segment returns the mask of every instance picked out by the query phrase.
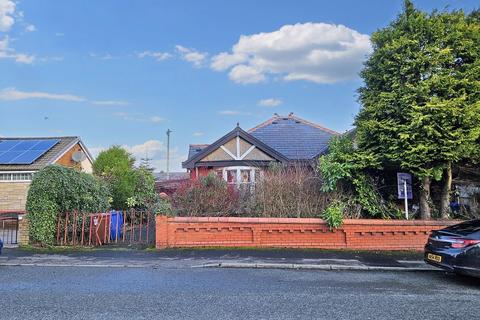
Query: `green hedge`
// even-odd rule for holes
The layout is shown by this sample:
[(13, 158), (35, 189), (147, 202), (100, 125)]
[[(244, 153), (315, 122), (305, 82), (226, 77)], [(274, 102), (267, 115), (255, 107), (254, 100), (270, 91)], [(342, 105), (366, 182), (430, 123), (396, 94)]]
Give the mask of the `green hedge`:
[(92, 175), (80, 172), (76, 170), (57, 165), (51, 165), (39, 171), (35, 176), (31, 184), (28, 195), (26, 207), (29, 220), (30, 241), (44, 245), (52, 245), (55, 238), (57, 215), (61, 213), (77, 210), (81, 212), (101, 212), (106, 210), (110, 207), (109, 202), (109, 192), (104, 182), (96, 178)]

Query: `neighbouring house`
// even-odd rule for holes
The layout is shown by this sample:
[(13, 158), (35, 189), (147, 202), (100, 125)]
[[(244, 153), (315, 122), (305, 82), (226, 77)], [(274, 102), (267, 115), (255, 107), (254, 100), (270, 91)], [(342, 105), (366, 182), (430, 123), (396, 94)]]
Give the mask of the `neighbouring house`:
[(155, 188), (158, 193), (164, 193), (171, 196), (178, 188), (181, 184), (187, 182), (189, 179), (189, 172), (171, 172), (168, 174), (165, 172), (154, 173), (155, 179)]
[(0, 212), (24, 212), (29, 187), (35, 173), (50, 164), (57, 164), (69, 167), (74, 167), (88, 173), (92, 173), (92, 168), (93, 158), (79, 137), (48, 137), (8, 138), (0, 137)]
[(311, 166), (316, 162), (317, 158), (328, 150), (328, 144), (331, 138), (339, 133), (332, 130), (290, 114), (286, 117), (276, 114), (270, 119), (247, 131), (243, 130), (239, 125), (230, 132), (211, 144), (190, 145), (188, 159), (181, 164), (187, 169), (192, 179), (207, 175), (212, 171), (229, 183), (238, 185), (254, 183), (262, 174), (263, 170), (273, 163), (277, 163), (285, 165), (304, 165)]

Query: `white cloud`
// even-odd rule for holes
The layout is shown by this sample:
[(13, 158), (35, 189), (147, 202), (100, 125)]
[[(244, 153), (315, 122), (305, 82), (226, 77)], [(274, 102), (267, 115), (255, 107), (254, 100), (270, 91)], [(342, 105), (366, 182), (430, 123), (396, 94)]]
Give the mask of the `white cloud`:
[(176, 45), (175, 47), (177, 51), (180, 55), (183, 60), (190, 62), (196, 67), (201, 67), (208, 56), (208, 53), (200, 52), (194, 49), (185, 47), (180, 45)]
[[(151, 166), (155, 168), (155, 171), (166, 171), (166, 148), (165, 143), (159, 140), (152, 139), (136, 145), (124, 145), (122, 146), (136, 158), (136, 163), (138, 166), (141, 162), (141, 158), (145, 158), (147, 155), (151, 160)], [(181, 162), (186, 160), (187, 156), (178, 153), (178, 148), (175, 147), (170, 149), (170, 167), (171, 171), (185, 171), (181, 167)], [(89, 148), (90, 153), (96, 158), (100, 152), (109, 148), (102, 146), (97, 146)]]
[(13, 24), (14, 24), (15, 20), (13, 17), (15, 10), (16, 5), (14, 1), (8, 0), (0, 0), (0, 30), (1, 32), (5, 32), (9, 31)]
[(142, 113), (136, 113), (120, 112), (116, 112), (112, 114), (117, 117), (121, 118), (126, 121), (145, 122), (160, 123), (165, 121), (166, 119), (162, 117), (158, 116), (154, 116), (148, 117), (144, 116)]
[(168, 59), (172, 57), (172, 54), (171, 54), (167, 52), (161, 52), (143, 51), (145, 52), (137, 53), (137, 57), (142, 59), (146, 57), (151, 57), (157, 60), (158, 61), (162, 61)]
[(159, 116), (152, 116), (151, 118), (150, 116), (150, 121), (155, 123), (159, 123), (165, 121), (165, 119)]
[(125, 145), (123, 146), (127, 151), (131, 153), (138, 159), (145, 157), (146, 153), (147, 154), (149, 155), (147, 156), (152, 158), (157, 156), (166, 149), (162, 141), (156, 140), (148, 140), (144, 142), (144, 143), (136, 145), (131, 146)]
[(8, 87), (0, 90), (0, 100), (16, 101), (20, 100), (35, 99), (58, 100), (62, 101), (77, 102), (89, 102), (95, 105), (110, 106), (125, 106), (130, 104), (126, 101), (116, 100), (97, 100), (91, 101), (86, 98), (77, 95), (62, 93), (54, 93), (35, 91), (24, 91), (18, 90), (13, 87)]
[(256, 83), (264, 81), (268, 75), (280, 75), (282, 79), (287, 81), (300, 80), (311, 81), (317, 83), (333, 83), (352, 79), (356, 77), (362, 66), (362, 62), (372, 49), (369, 37), (345, 26), (325, 23), (301, 23), (293, 25), (285, 25), (278, 30), (272, 32), (249, 35), (242, 35), (239, 40), (232, 48), (231, 53), (223, 52), (213, 57), (210, 65), (213, 70), (224, 71), (230, 69), (229, 76), (232, 81), (239, 83)]
[(231, 116), (248, 116), (253, 114), (249, 112), (245, 112), (236, 110), (222, 110), (218, 112), (220, 115)]
[(95, 100), (97, 101), (92, 101), (92, 104), (96, 105), (109, 106), (125, 106), (129, 105), (129, 102), (125, 101), (115, 100)]
[(7, 36), (6, 36), (2, 39), (0, 39), (0, 59), (11, 59), (18, 63), (29, 64), (33, 63), (35, 60), (35, 56), (33, 55), (29, 55), (22, 53), (18, 53), (14, 50), (16, 49), (11, 48), (9, 43), (11, 39)]
[(26, 25), (25, 30), (27, 32), (32, 32), (36, 31), (36, 27), (32, 24), (31, 24), (27, 26)]
[(0, 100), (17, 100), (36, 99), (40, 99), (59, 100), (66, 101), (79, 102), (86, 101), (86, 99), (82, 97), (70, 94), (60, 94), (41, 92), (34, 91), (30, 92), (20, 91), (13, 87), (9, 87), (11, 88), (6, 88), (0, 91)]
[(232, 68), (229, 74), (230, 79), (235, 82), (245, 84), (253, 83), (257, 83), (265, 81), (266, 77), (261, 71), (254, 67), (247, 65), (240, 64), (242, 65), (237, 65)]
[(89, 53), (89, 56), (93, 58), (95, 58), (101, 60), (110, 60), (114, 58), (111, 54), (108, 53), (104, 54)]
[(280, 99), (273, 98), (270, 98), (266, 99), (258, 100), (257, 105), (267, 107), (273, 107), (278, 106), (284, 102)]
[(194, 131), (193, 136), (198, 137), (202, 136), (205, 134), (202, 132), (195, 132)]

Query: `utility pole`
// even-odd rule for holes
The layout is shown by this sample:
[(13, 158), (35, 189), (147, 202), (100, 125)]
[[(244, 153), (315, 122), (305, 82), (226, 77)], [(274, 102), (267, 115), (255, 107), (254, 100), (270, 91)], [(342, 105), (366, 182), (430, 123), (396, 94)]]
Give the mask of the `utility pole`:
[(170, 170), (169, 166), (170, 158), (170, 135), (172, 131), (169, 128), (166, 133), (167, 135), (167, 159), (166, 166), (167, 180), (171, 179), (170, 178)]

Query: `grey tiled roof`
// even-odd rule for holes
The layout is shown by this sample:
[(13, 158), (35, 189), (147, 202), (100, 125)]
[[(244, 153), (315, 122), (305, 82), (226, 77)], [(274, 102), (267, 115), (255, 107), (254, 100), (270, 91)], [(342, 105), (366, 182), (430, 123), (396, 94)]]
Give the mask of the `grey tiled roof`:
[(200, 152), (205, 148), (209, 146), (208, 144), (193, 144), (189, 145), (189, 150), (188, 159), (190, 159), (196, 155)]
[(275, 116), (267, 121), (252, 129), (248, 132), (254, 137), (268, 145), (291, 160), (309, 160), (317, 156), (327, 150), (330, 138), (338, 133), (332, 130), (323, 127), (292, 115), (284, 117), (280, 116)]
[(68, 150), (74, 145), (80, 141), (79, 137), (26, 137), (28, 138), (20, 137), (7, 137), (1, 137), (0, 141), (11, 140), (45, 140), (56, 139), (60, 140), (57, 144), (41, 156), (31, 164), (0, 164), (0, 171), (36, 171), (41, 169), (48, 165), (53, 163), (56, 159)]

